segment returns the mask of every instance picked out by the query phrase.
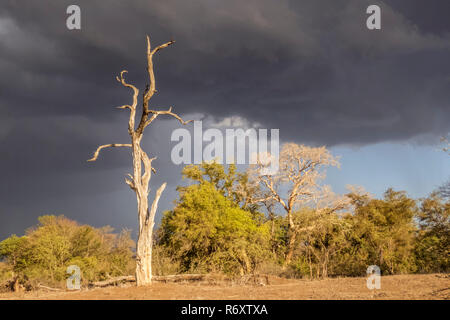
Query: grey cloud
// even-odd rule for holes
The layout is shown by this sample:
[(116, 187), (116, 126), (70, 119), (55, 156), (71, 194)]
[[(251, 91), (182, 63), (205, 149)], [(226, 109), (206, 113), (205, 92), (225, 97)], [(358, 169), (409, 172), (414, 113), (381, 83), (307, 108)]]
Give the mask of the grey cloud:
[[(145, 35), (150, 34), (154, 45), (174, 38), (177, 44), (161, 52), (155, 59), (158, 94), (152, 99), (152, 106), (164, 108), (171, 106), (182, 115), (200, 115), (210, 123), (222, 123), (231, 117), (267, 128), (279, 128), (282, 140), (331, 145), (345, 144), (362, 145), (377, 142), (438, 137), (450, 131), (450, 46), (449, 5), (443, 1), (367, 1), (229, 0), (105, 1), (81, 0), (77, 2), (82, 10), (82, 31), (70, 31), (65, 27), (66, 9), (72, 1), (18, 1), (6, 0), (0, 3), (0, 172), (3, 180), (0, 191), (0, 201), (6, 205), (0, 210), (0, 236), (9, 228), (2, 222), (10, 219), (6, 210), (21, 218), (28, 211), (38, 214), (38, 208), (51, 208), (55, 198), (60, 199), (58, 206), (77, 216), (98, 221), (108, 208), (117, 215), (120, 210), (111, 202), (92, 210), (96, 196), (108, 199), (119, 194), (134, 202), (123, 180), (130, 167), (129, 153), (123, 150), (107, 150), (94, 165), (85, 162), (99, 144), (127, 141), (126, 124), (127, 112), (113, 108), (131, 101), (130, 92), (115, 81), (115, 76), (123, 69), (128, 69), (127, 80), (143, 89), (148, 81), (145, 69)], [(180, 125), (175, 121), (160, 121), (145, 134), (145, 149), (158, 157), (154, 188), (165, 179), (172, 186), (168, 194), (174, 195), (180, 169), (170, 163), (170, 132)], [(365, 28), (366, 6), (377, 2), (382, 8), (382, 31), (370, 31)], [(85, 202), (85, 213), (75, 213), (84, 207), (70, 197), (72, 193)], [(112, 218), (118, 226), (125, 221), (121, 218)], [(170, 202), (163, 201), (163, 207), (170, 207)], [(25, 192), (27, 199), (19, 198)]]

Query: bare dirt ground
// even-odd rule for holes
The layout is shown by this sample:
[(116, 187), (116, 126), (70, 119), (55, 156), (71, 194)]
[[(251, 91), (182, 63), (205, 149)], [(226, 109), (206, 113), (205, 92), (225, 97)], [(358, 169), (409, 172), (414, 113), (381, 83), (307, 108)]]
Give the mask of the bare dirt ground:
[(137, 287), (130, 285), (123, 287), (111, 287), (77, 291), (57, 292), (39, 291), (16, 293), (0, 293), (0, 299), (40, 299), (51, 300), (55, 299), (62, 300), (74, 299), (79, 300), (99, 300), (124, 299), (128, 300), (143, 299), (170, 300), (176, 299), (201, 300), (227, 299), (232, 300), (250, 300), (255, 299), (272, 300), (285, 299), (289, 300), (342, 299), (438, 299), (450, 300), (450, 274), (432, 274), (428, 275), (405, 275), (385, 276), (381, 277), (381, 290), (369, 290), (366, 286), (366, 278), (338, 278), (322, 280), (303, 280), (283, 279), (270, 276), (268, 285), (238, 285), (230, 283), (222, 284), (208, 284), (199, 282), (181, 283), (157, 283), (144, 287)]

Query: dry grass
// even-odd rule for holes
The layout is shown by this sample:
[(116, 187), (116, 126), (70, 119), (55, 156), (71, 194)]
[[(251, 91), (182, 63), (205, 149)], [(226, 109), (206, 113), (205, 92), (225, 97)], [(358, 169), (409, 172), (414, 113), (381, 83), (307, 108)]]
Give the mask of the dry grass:
[(224, 299), (237, 300), (260, 299), (272, 300), (283, 299), (308, 300), (313, 299), (430, 299), (450, 299), (450, 275), (438, 274), (428, 275), (398, 275), (381, 277), (381, 290), (369, 290), (366, 286), (366, 278), (340, 278), (321, 280), (295, 280), (270, 277), (268, 285), (241, 285), (233, 283), (219, 283), (215, 284), (198, 282), (190, 283), (155, 283), (149, 286), (137, 288), (133, 286), (100, 288), (75, 292), (49, 292), (41, 291), (0, 294), (0, 299), (87, 299), (91, 300), (104, 299), (125, 299), (129, 300), (142, 299), (172, 300), (170, 299), (205, 300)]

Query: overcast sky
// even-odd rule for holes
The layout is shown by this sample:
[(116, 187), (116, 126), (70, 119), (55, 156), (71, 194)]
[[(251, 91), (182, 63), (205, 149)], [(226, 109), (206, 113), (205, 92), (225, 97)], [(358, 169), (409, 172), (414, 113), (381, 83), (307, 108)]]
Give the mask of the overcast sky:
[[(129, 71), (127, 79), (141, 88), (146, 86), (145, 35), (149, 34), (154, 45), (174, 39), (176, 44), (158, 53), (155, 62), (158, 92), (150, 103), (155, 107), (174, 106), (174, 110), (186, 118), (203, 119), (212, 126), (217, 123), (250, 127), (256, 124), (263, 128), (279, 128), (282, 142), (292, 141), (312, 145), (326, 145), (337, 155), (341, 155), (342, 168), (330, 170), (328, 181), (337, 192), (345, 192), (345, 184), (359, 184), (378, 196), (390, 186), (405, 190), (413, 197), (424, 196), (445, 181), (450, 174), (448, 155), (438, 151), (439, 136), (448, 135), (450, 128), (450, 1), (394, 0), (390, 1), (336, 0), (233, 0), (95, 1), (1, 0), (0, 9), (0, 239), (34, 225), (38, 216), (45, 214), (63, 214), (82, 223), (135, 229), (137, 224), (136, 198), (124, 181), (124, 176), (132, 170), (129, 149), (106, 150), (95, 163), (85, 162), (99, 144), (127, 142), (127, 112), (114, 108), (130, 102), (130, 92), (115, 81), (115, 77), (123, 68)], [(143, 145), (150, 154), (158, 156), (155, 166), (159, 170), (150, 183), (153, 190), (166, 180), (169, 185), (161, 200), (161, 210), (171, 208), (182, 168), (170, 162), (170, 134), (180, 123), (159, 119), (146, 133)], [(368, 30), (366, 8), (371, 4), (379, 4), (382, 10), (382, 30)], [(81, 30), (68, 30), (66, 8), (75, 3), (81, 7)]]

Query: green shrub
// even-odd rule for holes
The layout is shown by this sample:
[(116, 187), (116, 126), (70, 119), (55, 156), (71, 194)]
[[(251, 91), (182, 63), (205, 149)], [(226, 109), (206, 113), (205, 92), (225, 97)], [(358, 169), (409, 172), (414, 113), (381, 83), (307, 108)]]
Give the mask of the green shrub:
[(132, 248), (134, 244), (130, 237), (130, 231), (124, 231), (118, 235), (111, 233), (111, 228), (105, 228), (97, 229), (87, 225), (81, 225), (62, 216), (44, 216), (39, 218), (39, 224), (35, 227), (28, 230), (25, 236), (19, 237), (14, 235), (0, 243), (0, 257), (4, 259), (10, 269), (13, 277), (17, 278), (20, 283), (34, 286), (38, 284), (43, 284), (63, 287), (68, 276), (66, 271), (68, 266), (77, 265), (81, 270), (82, 283), (106, 279), (113, 276), (128, 275), (134, 272), (134, 262)]
[(172, 211), (165, 211), (160, 231), (160, 243), (166, 247), (168, 251), (180, 264), (181, 270), (185, 272), (222, 272), (232, 274), (243, 274), (255, 271), (262, 262), (266, 259), (269, 252), (269, 232), (267, 224), (259, 225), (253, 220), (250, 212), (242, 209), (234, 202), (223, 195), (212, 183), (204, 181), (199, 184), (192, 185), (183, 189), (180, 200)]

